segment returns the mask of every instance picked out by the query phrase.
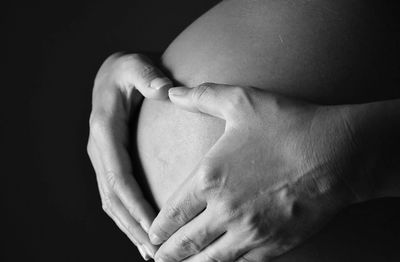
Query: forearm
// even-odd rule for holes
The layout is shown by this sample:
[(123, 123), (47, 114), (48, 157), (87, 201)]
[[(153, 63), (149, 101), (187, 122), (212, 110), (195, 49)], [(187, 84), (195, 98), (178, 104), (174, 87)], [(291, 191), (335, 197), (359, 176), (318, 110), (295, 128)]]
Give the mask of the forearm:
[(369, 179), (368, 183), (372, 190), (367, 194), (367, 198), (389, 197), (396, 197), (400, 196), (400, 154), (398, 149), (400, 148), (400, 99), (391, 100), (355, 105), (344, 106), (343, 108), (356, 144), (359, 146), (363, 155), (361, 162), (364, 170), (363, 175), (370, 172), (370, 177), (359, 176), (360, 179)]

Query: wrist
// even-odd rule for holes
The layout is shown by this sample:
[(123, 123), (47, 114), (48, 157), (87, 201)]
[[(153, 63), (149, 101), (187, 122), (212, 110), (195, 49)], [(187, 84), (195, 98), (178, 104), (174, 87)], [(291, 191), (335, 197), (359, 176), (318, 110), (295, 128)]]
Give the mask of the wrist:
[(352, 203), (357, 203), (366, 201), (373, 198), (375, 181), (374, 180), (380, 154), (380, 146), (379, 136), (376, 135), (376, 129), (374, 125), (370, 125), (367, 119), (367, 111), (360, 105), (339, 105), (333, 107), (332, 114), (334, 114), (332, 121), (338, 125), (338, 130), (341, 130), (342, 142), (346, 150), (343, 154), (347, 156), (342, 159), (343, 163), (342, 174), (342, 179), (353, 196)]

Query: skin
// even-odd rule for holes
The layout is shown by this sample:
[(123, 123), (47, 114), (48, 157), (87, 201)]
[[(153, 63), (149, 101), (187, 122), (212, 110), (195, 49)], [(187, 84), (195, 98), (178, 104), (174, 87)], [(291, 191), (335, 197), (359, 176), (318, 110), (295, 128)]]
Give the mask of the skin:
[[(399, 141), (400, 121), (400, 99), (360, 105), (322, 106), (277, 95), (260, 89), (207, 83), (194, 88), (181, 87), (170, 89), (170, 99), (176, 105), (188, 111), (205, 113), (227, 121), (224, 134), (202, 159), (200, 163), (162, 208), (149, 230), (150, 238), (154, 244), (162, 244), (155, 256), (155, 261), (267, 261), (293, 248), (318, 230), (339, 210), (353, 203), (361, 202), (378, 196), (400, 196), (400, 165), (378, 176), (366, 168), (366, 161), (372, 166), (378, 166), (383, 143)], [(390, 187), (371, 186), (372, 179), (381, 185), (391, 183)], [(385, 151), (396, 147), (400, 144), (391, 145)], [(388, 125), (393, 128), (388, 133)]]
[[(204, 84), (194, 88), (174, 88), (169, 90), (169, 97), (174, 104), (191, 112), (208, 114), (226, 121), (226, 127), (223, 135), (204, 157), (200, 164), (169, 200), (152, 224), (149, 233), (154, 244), (163, 243), (155, 256), (156, 261), (196, 261), (263, 261), (287, 251), (311, 235), (340, 209), (350, 204), (379, 196), (400, 196), (399, 166), (377, 179), (379, 187), (371, 188), (363, 182), (371, 180), (373, 174), (365, 171), (365, 160), (378, 158), (380, 152), (378, 145), (397, 138), (400, 127), (400, 100), (395, 100), (361, 105), (321, 106), (285, 97), (255, 88), (212, 84)], [(113, 171), (112, 175), (121, 174), (121, 178), (131, 182), (121, 182), (110, 180), (105, 167), (99, 170), (97, 164), (108, 163), (93, 157), (100, 152), (92, 151), (91, 143), (101, 144), (102, 138), (98, 136), (89, 139), (88, 151), (95, 167), (99, 182), (100, 191), (103, 201), (114, 203), (105, 209), (132, 241), (142, 247), (137, 240), (142, 229), (138, 227), (127, 231), (129, 215), (121, 211), (122, 206), (105, 198), (113, 197), (121, 199), (130, 198), (139, 202), (126, 204), (126, 210), (133, 204), (142, 204), (147, 212), (151, 208), (146, 204), (134, 182), (123, 177), (126, 172), (117, 173)], [(120, 74), (123, 70), (119, 64), (127, 62), (133, 66), (150, 66), (147, 61), (134, 56), (112, 57), (104, 63), (115, 65), (117, 74), (106, 65), (106, 70), (114, 73), (104, 77), (110, 79), (124, 79)], [(135, 78), (127, 84), (110, 84), (107, 79), (103, 86), (101, 77), (96, 80), (95, 87), (109, 86), (130, 87), (135, 80), (138, 87), (138, 68), (128, 68), (127, 73)], [(165, 88), (148, 91), (156, 97), (164, 97)], [(132, 189), (131, 195), (124, 196), (123, 184)], [(360, 147), (366, 140), (372, 146)], [(131, 213), (131, 217), (138, 217), (138, 213)], [(107, 99), (113, 97), (107, 92)], [(115, 190), (115, 196), (109, 191)]]
[(130, 111), (136, 111), (142, 99), (141, 94), (153, 99), (165, 99), (167, 95), (166, 91), (172, 84), (146, 57), (136, 54), (129, 55), (115, 54), (106, 59), (96, 75), (93, 91), (92, 111), (90, 117), (90, 131), (87, 150), (96, 173), (103, 209), (136, 246), (145, 260), (152, 258), (158, 248), (150, 243), (147, 232), (155, 216), (155, 211), (144, 197), (135, 179), (130, 156), (128, 150), (129, 145), (128, 132), (128, 124), (130, 117)]
[[(218, 10), (229, 8), (227, 12), (232, 11), (227, 4), (224, 3), (203, 17), (203, 21), (205, 20), (210, 21), (207, 29), (207, 24), (201, 21), (196, 23), (179, 37), (166, 52), (163, 59), (164, 65), (176, 79), (177, 82), (186, 84), (191, 86), (195, 86), (205, 80), (229, 83), (234, 83), (246, 85), (250, 84), (259, 87), (263, 89), (267, 89), (296, 97), (314, 101), (334, 103), (342, 103), (352, 96), (352, 92), (357, 93), (360, 91), (353, 87), (362, 85), (354, 85), (360, 79), (356, 77), (342, 86), (343, 90), (338, 92), (332, 92), (330, 88), (325, 89), (320, 87), (326, 87), (330, 86), (336, 81), (344, 76), (345, 71), (337, 69), (344, 67), (356, 68), (367, 64), (362, 60), (358, 60), (353, 57), (346, 55), (349, 60), (340, 60), (340, 63), (324, 69), (328, 72), (328, 77), (321, 78), (321, 75), (315, 74), (316, 69), (321, 68), (318, 62), (331, 57), (337, 58), (343, 51), (347, 54), (359, 55), (351, 45), (338, 46), (328, 49), (323, 49), (324, 45), (311, 47), (309, 44), (314, 42), (323, 43), (327, 43), (332, 42), (333, 35), (329, 33), (324, 37), (312, 31), (317, 28), (308, 27), (309, 23), (312, 25), (316, 22), (308, 20), (299, 23), (299, 20), (294, 19), (288, 24), (292, 27), (287, 27), (287, 20), (284, 24), (275, 23), (271, 23), (271, 26), (267, 25), (267, 32), (275, 33), (279, 31), (284, 36), (289, 36), (282, 39), (290, 46), (299, 42), (300, 45), (292, 49), (291, 56), (301, 58), (297, 61), (283, 59), (280, 63), (274, 63), (274, 71), (269, 71), (271, 67), (259, 60), (250, 58), (261, 56), (257, 53), (250, 53), (250, 57), (245, 58), (249, 54), (245, 48), (254, 38), (250, 42), (242, 41), (235, 41), (233, 38), (229, 43), (235, 43), (239, 46), (226, 45), (222, 40), (219, 47), (214, 46), (212, 41), (208, 43), (206, 39), (212, 39), (213, 34), (218, 35), (221, 29), (221, 23), (213, 24), (211, 18), (216, 16), (214, 12), (218, 14)], [(150, 100), (146, 100), (143, 106), (139, 126), (139, 137), (142, 130), (142, 136), (138, 141), (145, 143), (150, 141), (150, 146), (159, 143), (154, 139), (160, 139), (159, 147), (162, 153), (171, 158), (159, 161), (158, 154), (145, 156), (141, 155), (146, 171), (152, 191), (159, 205), (164, 206), (167, 198), (180, 183), (178, 183), (188, 176), (199, 161), (208, 151), (218, 139), (220, 135), (224, 134), (224, 121), (209, 117), (203, 114), (198, 114), (186, 113), (172, 106), (168, 101), (164, 102), (157, 102)], [(106, 174), (112, 174), (110, 181), (119, 181), (115, 177), (119, 178), (124, 176), (127, 181), (131, 180), (128, 176), (116, 175), (113, 174), (130, 174), (132, 170), (128, 161), (121, 161), (121, 159), (127, 159), (127, 157), (120, 157), (127, 154), (126, 130), (126, 119), (129, 119), (127, 111), (120, 108), (117, 111), (117, 101), (122, 102), (119, 104), (129, 104), (129, 99), (121, 99), (120, 94), (128, 94), (131, 92), (117, 92), (108, 90), (127, 90), (126, 86), (120, 85), (116, 89), (113, 81), (104, 83), (103, 88), (97, 88), (97, 94), (93, 101), (93, 105), (100, 108), (110, 104), (114, 107), (106, 110), (94, 110), (94, 112), (113, 112), (113, 114), (109, 114), (104, 117), (93, 117), (91, 133), (98, 135), (91, 135), (91, 140), (97, 140), (99, 144), (104, 144), (95, 149), (88, 150), (95, 147), (90, 142), (87, 151), (96, 153), (89, 153), (93, 156), (103, 154), (103, 157), (91, 157), (99, 178), (110, 176)], [(348, 193), (343, 193), (344, 190), (337, 190), (337, 187), (341, 188), (334, 179), (332, 183), (332, 188), (327, 187), (328, 191), (339, 203), (332, 205), (331, 209), (327, 207), (324, 213), (325, 215), (317, 218), (318, 224), (321, 224), (339, 209), (352, 201)], [(166, 245), (167, 241), (161, 246), (160, 251), (156, 253), (158, 259), (162, 258), (175, 259), (173, 255), (177, 249), (184, 250), (186, 247), (182, 241), (180, 246)], [(226, 57), (236, 57), (235, 60), (216, 63), (209, 63), (214, 60), (215, 56), (213, 52), (207, 52), (213, 48), (208, 48), (207, 43), (211, 47), (216, 47), (217, 53), (222, 51), (235, 53), (235, 50), (245, 50), (237, 52), (240, 55)], [(276, 246), (275, 250), (270, 250), (266, 256), (270, 256), (278, 254), (290, 248), (312, 232), (305, 230), (298, 230), (297, 240), (295, 235), (294, 240), (285, 247), (280, 246)], [(122, 228), (135, 228), (131, 226), (138, 222), (147, 221), (151, 220), (151, 214), (144, 218), (136, 218), (138, 212), (131, 212), (130, 216), (134, 218), (133, 220), (127, 215), (121, 217), (127, 217), (130, 219), (124, 219), (125, 222)], [(270, 42), (263, 51), (272, 55), (276, 54), (278, 59), (280, 50), (286, 52), (283, 48), (282, 42), (278, 36), (279, 42)], [(111, 186), (119, 184), (114, 182), (110, 183), (105, 179), (99, 179), (99, 185), (113, 189), (107, 191), (107, 195), (115, 197), (119, 195), (121, 191), (121, 187)], [(151, 94), (147, 93), (149, 84), (145, 82), (143, 89), (139, 83), (141, 78), (136, 76), (129, 83), (129, 90), (135, 87), (151, 98)], [(303, 57), (308, 51), (312, 51), (320, 60), (316, 59), (316, 64), (312, 63), (305, 66), (301, 63), (308, 60)], [(345, 22), (333, 28), (342, 35), (351, 35), (352, 31), (349, 32), (341, 30), (348, 28), (346, 22), (346, 14), (341, 17)], [(289, 9), (284, 9), (284, 17), (296, 18), (300, 14), (295, 12), (300, 9), (296, 8)], [(274, 186), (273, 176), (257, 182), (267, 189)], [(138, 198), (133, 197), (130, 206), (132, 207), (139, 206), (138, 210), (144, 205), (141, 193)], [(141, 69), (141, 67), (132, 66), (130, 70), (124, 71), (137, 76), (137, 72), (150, 71), (147, 66), (142, 67), (147, 69)], [(279, 16), (280, 5), (276, 6), (273, 5), (263, 9), (255, 5), (254, 9), (258, 10), (262, 10), (270, 8), (271, 12)], [(211, 32), (211, 36), (200, 39), (193, 39), (190, 35), (190, 31), (198, 32), (204, 29), (203, 33), (197, 33), (197, 35), (207, 36), (206, 32)], [(297, 32), (306, 32), (307, 34), (297, 35), (282, 29), (291, 28), (298, 25), (301, 29)], [(204, 47), (205, 51), (201, 52), (190, 52), (190, 50), (185, 51), (186, 46), (199, 47)], [(140, 191), (133, 182), (125, 183), (130, 190), (136, 194)], [(162, 170), (158, 162), (171, 163), (163, 169), (163, 177), (153, 175)], [(134, 232), (130, 235), (141, 236), (143, 243), (148, 244), (148, 239), (140, 233)], [(362, 93), (367, 97), (357, 98), (361, 100), (371, 97), (376, 97), (376, 94), (372, 94), (368, 91)], [(229, 252), (223, 253), (214, 248), (214, 252), (226, 257), (235, 255)], [(176, 134), (168, 146), (163, 146), (163, 141), (168, 141), (171, 134)], [(243, 35), (244, 32), (249, 32), (244, 28), (234, 28), (239, 35)], [(244, 70), (244, 68), (252, 68), (250, 75), (238, 74)], [(262, 38), (270, 39), (270, 34), (265, 34), (261, 39), (254, 41), (261, 43), (266, 40)], [(243, 63), (245, 60), (252, 61), (259, 61), (261, 64), (254, 65)], [(109, 92), (116, 94), (113, 99), (113, 103), (108, 103)], [(142, 152), (151, 151), (146, 149), (146, 144), (140, 144), (139, 148)], [(119, 119), (123, 124), (114, 125), (117, 116), (124, 116)], [(342, 8), (347, 10), (347, 6), (339, 5), (334, 7), (333, 11)], [(114, 210), (123, 205), (116, 205), (114, 200), (110, 206)], [(254, 140), (252, 143), (242, 148), (253, 148), (250, 146), (259, 145)], [(278, 203), (276, 209), (271, 205), (271, 209), (276, 210), (279, 216), (279, 207), (284, 204)], [(121, 220), (112, 214), (113, 219), (121, 226)], [(305, 53), (299, 52), (299, 50), (304, 50), (303, 46), (311, 48)], [(186, 156), (185, 161), (177, 161), (181, 155)], [(95, 166), (103, 166), (110, 162), (115, 164), (111, 167), (108, 165), (100, 168)], [(168, 219), (161, 220), (161, 226), (164, 223), (169, 224)], [(306, 12), (306, 16), (318, 20), (318, 16), (308, 16)], [(205, 258), (211, 259), (200, 254), (197, 259)], [(224, 68), (230, 68), (230, 73), (225, 73)], [(253, 251), (259, 254), (265, 254), (265, 251)], [(320, 15), (326, 17), (327, 13), (321, 11)], [(177, 195), (184, 198), (185, 191)], [(246, 18), (246, 12), (241, 16), (241, 20)], [(290, 228), (293, 224), (289, 222), (285, 225)], [(169, 230), (160, 226), (157, 230)], [(238, 153), (242, 152), (240, 145), (237, 149)], [(120, 152), (122, 149), (123, 153), (117, 153), (111, 154), (108, 152)], [(301, 203), (301, 197), (308, 194), (300, 194), (299, 199)], [(163, 210), (169, 210), (170, 206), (165, 206)], [(306, 68), (311, 70), (309, 72), (305, 71), (300, 71)], [(252, 246), (251, 241), (247, 243), (247, 247)], [(231, 187), (226, 190), (221, 190), (229, 193)], [(238, 4), (238, 0), (229, 2)], [(359, 61), (359, 64), (351, 64), (355, 61)], [(211, 130), (202, 136), (205, 130)], [(166, 97), (165, 92), (162, 92), (162, 97)], [(180, 209), (177, 209), (177, 216), (179, 216)], [(189, 253), (194, 251), (189, 246)], [(279, 239), (278, 235), (271, 240)], [(295, 65), (287, 68), (287, 64)], [(305, 222), (309, 218), (306, 213)], [(174, 130), (174, 132), (165, 132), (168, 130)], [(189, 254), (183, 252), (183, 257)], [(349, 12), (347, 18), (351, 16), (351, 12)], [(108, 71), (118, 72), (118, 70), (110, 70)], [(351, 90), (349, 94), (349, 87), (353, 86)], [(113, 129), (120, 129), (117, 133)], [(296, 192), (302, 190), (288, 190)], [(110, 77), (115, 80), (119, 77)], [(172, 163), (179, 163), (179, 166), (175, 165)], [(171, 180), (170, 184), (164, 183)], [(282, 1), (287, 4), (290, 1)], [(193, 128), (187, 131), (191, 125)], [(170, 150), (172, 144), (174, 150)], [(223, 154), (216, 152), (218, 156)], [(288, 221), (292, 221), (289, 215)], [(176, 123), (177, 118), (181, 121)], [(296, 200), (297, 195), (295, 194), (294, 200)], [(144, 131), (146, 136), (142, 137)], [(322, 37), (316, 39), (315, 36)], [(303, 86), (308, 88), (298, 88)], [(93, 115), (103, 115), (97, 113)], [(110, 208), (105, 208), (109, 212)], [(365, 67), (362, 71), (365, 73)], [(280, 176), (276, 175), (275, 179)], [(207, 63), (207, 67), (203, 66)], [(300, 74), (301, 78), (297, 78)], [(131, 98), (134, 96), (126, 96)], [(205, 28), (202, 25), (206, 24)], [(234, 156), (234, 153), (229, 156)], [(119, 198), (124, 200), (124, 197)], [(180, 239), (176, 236), (175, 239)], [(160, 136), (160, 129), (162, 131)], [(221, 150), (224, 151), (223, 146)], [(107, 203), (111, 201), (104, 201)], [(258, 250), (255, 246), (255, 250)]]
[[(291, 1), (240, 1), (232, 0), (223, 2), (202, 16), (176, 38), (162, 56), (162, 66), (173, 76), (174, 84), (193, 87), (205, 82), (212, 82), (243, 86), (251, 86), (319, 104), (361, 103), (382, 98), (395, 97), (393, 91), (398, 80), (389, 73), (397, 70), (382, 70), (390, 66), (388, 57), (399, 57), (398, 51), (387, 44), (391, 41), (388, 34), (383, 35), (370, 7), (362, 5), (366, 1), (296, 1), (296, 5)], [(192, 114), (181, 110), (167, 101), (145, 99), (140, 110), (136, 142), (133, 146), (138, 148), (139, 155), (150, 190), (150, 194), (160, 207), (191, 172), (205, 153), (209, 150), (224, 132), (224, 121), (205, 115)]]

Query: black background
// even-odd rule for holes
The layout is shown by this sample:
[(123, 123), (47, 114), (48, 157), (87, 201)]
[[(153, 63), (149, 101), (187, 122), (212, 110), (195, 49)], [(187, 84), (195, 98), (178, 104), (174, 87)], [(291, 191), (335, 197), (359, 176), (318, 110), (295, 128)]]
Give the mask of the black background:
[(127, 1), (15, 1), (12, 5), (0, 7), (1, 13), (2, 73), (0, 101), (1, 107), (1, 149), (3, 153), (1, 173), (1, 190), (3, 206), (1, 216), (6, 218), (0, 233), (6, 244), (0, 254), (2, 261), (141, 261), (135, 247), (102, 211), (94, 173), (86, 152), (92, 85), (95, 75), (104, 58), (117, 51), (147, 51), (161, 53), (182, 30), (217, 1), (146, 1), (131, 0)]
[[(116, 51), (135, 52), (139, 51), (162, 52), (167, 46), (188, 24), (218, 1), (185, 1), (181, 0), (163, 1), (81, 1), (15, 2), (11, 5), (1, 7), (1, 43), (2, 47), (0, 111), (0, 144), (3, 155), (1, 159), (1, 198), (3, 202), (1, 216), (6, 219), (2, 224), (1, 237), (6, 243), (1, 253), (1, 261), (142, 261), (136, 249), (102, 211), (94, 173), (86, 152), (92, 85), (95, 74), (101, 63), (107, 56)], [(399, 200), (379, 200), (344, 211), (325, 232), (344, 227), (356, 233), (343, 239), (342, 243), (320, 244), (321, 250), (328, 248), (342, 250), (347, 246), (357, 246), (336, 254), (335, 261), (353, 261), (371, 247), (376, 249), (376, 256), (371, 256), (363, 261), (396, 261), (395, 255), (400, 247), (399, 227), (400, 216), (395, 213), (400, 207)]]

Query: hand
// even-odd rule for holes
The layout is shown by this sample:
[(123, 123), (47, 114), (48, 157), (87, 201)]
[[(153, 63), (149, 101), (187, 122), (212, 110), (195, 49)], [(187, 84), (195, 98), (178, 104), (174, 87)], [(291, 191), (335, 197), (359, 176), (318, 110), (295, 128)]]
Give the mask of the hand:
[(199, 163), (197, 167), (167, 202), (153, 222), (149, 231), (150, 238), (153, 244), (162, 244), (155, 256), (157, 262), (184, 261), (264, 261), (281, 254), (296, 246), (318, 230), (322, 226), (340, 209), (356, 201), (356, 188), (354, 176), (363, 173), (357, 169), (358, 148), (345, 117), (339, 106), (320, 106), (298, 101), (255, 88), (220, 85), (207, 83), (194, 88), (177, 87), (169, 90), (169, 97), (174, 104), (186, 110), (204, 113), (224, 119), (226, 123), (225, 132)]
[(140, 55), (126, 55), (116, 54), (109, 57), (102, 65), (98, 72), (94, 83), (92, 109), (90, 120), (90, 132), (87, 150), (96, 173), (103, 209), (138, 248), (144, 259), (148, 260), (155, 255), (156, 247), (150, 243), (147, 232), (155, 216), (154, 210), (144, 198), (140, 189), (134, 178), (131, 163), (131, 159), (128, 152), (129, 138), (128, 122), (130, 118), (130, 112), (139, 106), (141, 98), (140, 93), (147, 97), (157, 99), (167, 99), (167, 89), (172, 85), (171, 81), (164, 77), (162, 73), (152, 65), (148, 59)]

